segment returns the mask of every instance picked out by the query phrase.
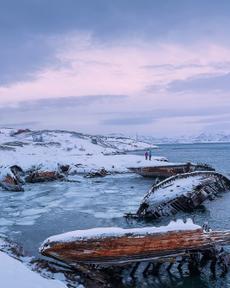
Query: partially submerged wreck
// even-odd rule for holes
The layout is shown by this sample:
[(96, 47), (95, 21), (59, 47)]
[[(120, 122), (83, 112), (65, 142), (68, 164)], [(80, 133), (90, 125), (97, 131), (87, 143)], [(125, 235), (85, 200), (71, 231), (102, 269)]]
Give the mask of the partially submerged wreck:
[(6, 175), (0, 182), (0, 188), (1, 188), (6, 191), (19, 192), (23, 192), (24, 190), (20, 183), (18, 183), (18, 182), (15, 178), (10, 175)]
[(199, 163), (201, 164), (195, 164), (188, 162), (189, 163), (175, 164), (166, 163), (163, 165), (152, 166), (138, 167), (131, 167), (127, 168), (131, 171), (144, 177), (165, 178), (170, 177), (174, 175), (185, 173), (189, 173), (197, 171), (214, 171), (216, 170), (207, 164)]
[(15, 166), (8, 167), (7, 169), (3, 169), (3, 171), (0, 171), (0, 188), (6, 191), (10, 191), (17, 192), (24, 191), (23, 187), (22, 186), (24, 182), (23, 181), (21, 178), (21, 175), (25, 173), (23, 171), (19, 166), (13, 165)]
[(52, 181), (61, 180), (64, 178), (64, 175), (60, 174), (59, 172), (53, 171), (31, 171), (25, 178), (25, 182), (30, 183), (36, 183)]
[(80, 263), (85, 264), (118, 265), (126, 263), (164, 259), (166, 257), (175, 257), (212, 248), (217, 244), (225, 244), (230, 243), (230, 231), (212, 231), (204, 232), (200, 225), (195, 225), (190, 219), (185, 223), (181, 220), (174, 222), (170, 222), (169, 226), (126, 229), (113, 227), (107, 228), (97, 228), (86, 230), (79, 230), (51, 237), (46, 240), (41, 246), (40, 251), (43, 255), (62, 261), (73, 267)]
[[(20, 166), (14, 165), (13, 166), (7, 167), (0, 167), (2, 170), (0, 168), (0, 188), (6, 191), (18, 192), (23, 191), (24, 191), (23, 186), (24, 184), (29, 183), (38, 183), (52, 181), (60, 180), (64, 180), (67, 172), (64, 170), (68, 168), (67, 167), (63, 166), (65, 168), (61, 168), (66, 172), (52, 171), (32, 170), (24, 171)], [(61, 170), (59, 166), (58, 168)]]
[(126, 217), (147, 218), (151, 218), (156, 219), (165, 216), (169, 216), (175, 214), (180, 211), (188, 212), (193, 210), (200, 205), (207, 199), (213, 199), (218, 194), (230, 190), (230, 179), (220, 173), (208, 171), (202, 171), (198, 172), (195, 172), (175, 175), (153, 186), (144, 198), (136, 214), (127, 214)]

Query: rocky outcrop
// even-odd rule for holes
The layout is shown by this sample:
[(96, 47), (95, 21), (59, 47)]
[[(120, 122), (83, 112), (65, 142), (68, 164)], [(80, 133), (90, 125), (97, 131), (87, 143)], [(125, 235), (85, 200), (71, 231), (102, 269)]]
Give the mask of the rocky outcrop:
[(84, 177), (87, 178), (102, 177), (104, 177), (110, 174), (105, 168), (103, 168), (97, 171), (91, 172), (85, 175)]
[(15, 152), (17, 150), (13, 147), (12, 147), (4, 145), (0, 145), (0, 150), (5, 151), (11, 151)]
[(31, 130), (29, 129), (21, 129), (17, 130), (17, 131), (12, 133), (11, 136), (14, 136), (19, 135), (25, 133), (31, 132)]
[(66, 164), (68, 165), (64, 165), (58, 164), (58, 170), (59, 172), (64, 174), (67, 175), (68, 175), (68, 174), (70, 170), (70, 165)]
[(26, 145), (30, 145), (28, 143), (19, 141), (13, 141), (11, 142), (7, 142), (2, 144), (6, 146), (20, 147), (24, 147)]

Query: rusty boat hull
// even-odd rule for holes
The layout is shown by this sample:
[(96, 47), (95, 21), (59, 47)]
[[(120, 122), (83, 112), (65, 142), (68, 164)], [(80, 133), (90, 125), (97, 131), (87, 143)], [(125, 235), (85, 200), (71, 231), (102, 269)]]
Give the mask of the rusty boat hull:
[(117, 236), (103, 236), (96, 238), (79, 239), (71, 241), (58, 241), (57, 239), (53, 241), (48, 239), (43, 245), (39, 251), (44, 255), (61, 261), (71, 266), (81, 264), (121, 265), (121, 264), (159, 259), (182, 255), (187, 255), (187, 253), (194, 251), (198, 251), (201, 249), (208, 249), (212, 247), (217, 243), (225, 243), (230, 241), (230, 232), (204, 232), (202, 228), (198, 226), (198, 228), (189, 230), (178, 231), (178, 230), (166, 232), (154, 233), (148, 233), (145, 235), (129, 232), (123, 235)]
[(188, 163), (184, 164), (166, 165), (155, 166), (137, 167), (130, 167), (128, 168), (130, 171), (135, 173), (144, 177), (161, 178), (167, 178), (178, 174), (189, 173), (197, 171), (214, 171), (215, 169), (206, 164), (197, 164)]

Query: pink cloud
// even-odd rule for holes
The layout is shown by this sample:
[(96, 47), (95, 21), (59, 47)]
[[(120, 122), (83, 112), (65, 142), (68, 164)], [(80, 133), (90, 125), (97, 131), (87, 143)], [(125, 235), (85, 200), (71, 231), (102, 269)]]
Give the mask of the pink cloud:
[[(220, 97), (227, 97), (226, 95), (206, 94), (208, 95), (188, 93), (184, 96), (179, 93), (170, 93), (164, 88), (169, 83), (175, 80), (182, 80), (199, 75), (211, 74), (216, 75), (228, 72), (228, 66), (215, 64), (230, 62), (230, 48), (207, 43), (191, 46), (178, 45), (171, 43), (142, 43), (138, 41), (130, 43), (115, 43), (110, 45), (94, 43), (89, 34), (81, 34), (68, 36), (64, 39), (54, 39), (60, 47), (56, 56), (63, 65), (46, 69), (38, 72), (33, 80), (13, 84), (7, 87), (0, 87), (0, 106), (5, 104), (16, 105), (19, 101), (72, 96), (93, 95), (126, 95), (130, 97), (121, 103), (117, 102), (112, 105), (101, 105), (89, 108), (89, 111), (95, 111), (96, 108), (98, 112), (109, 110), (110, 112), (131, 113), (153, 109), (158, 109), (180, 107), (191, 107), (191, 109), (206, 107), (208, 98), (208, 104), (213, 107), (220, 104)], [(180, 130), (186, 131), (188, 123), (179, 117), (173, 120), (166, 117), (160, 120), (141, 128), (160, 132), (163, 126), (169, 127), (171, 124), (175, 127), (180, 124)], [(82, 118), (78, 120), (85, 127), (95, 121), (88, 117)], [(155, 85), (163, 87), (157, 91), (152, 91), (145, 88)], [(192, 125), (197, 132), (201, 127), (199, 123)], [(97, 118), (103, 120), (104, 115)], [(118, 127), (122, 130), (127, 128)], [(129, 129), (136, 129), (136, 126)], [(170, 64), (172, 68), (168, 70)]]

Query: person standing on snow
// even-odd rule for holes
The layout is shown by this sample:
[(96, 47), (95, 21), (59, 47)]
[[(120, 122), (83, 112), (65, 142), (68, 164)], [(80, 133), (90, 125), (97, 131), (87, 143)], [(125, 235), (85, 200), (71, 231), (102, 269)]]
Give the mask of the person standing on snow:
[(145, 156), (145, 160), (147, 160), (149, 155), (147, 150), (144, 155)]
[(149, 159), (151, 162), (152, 153), (150, 149), (148, 153)]

